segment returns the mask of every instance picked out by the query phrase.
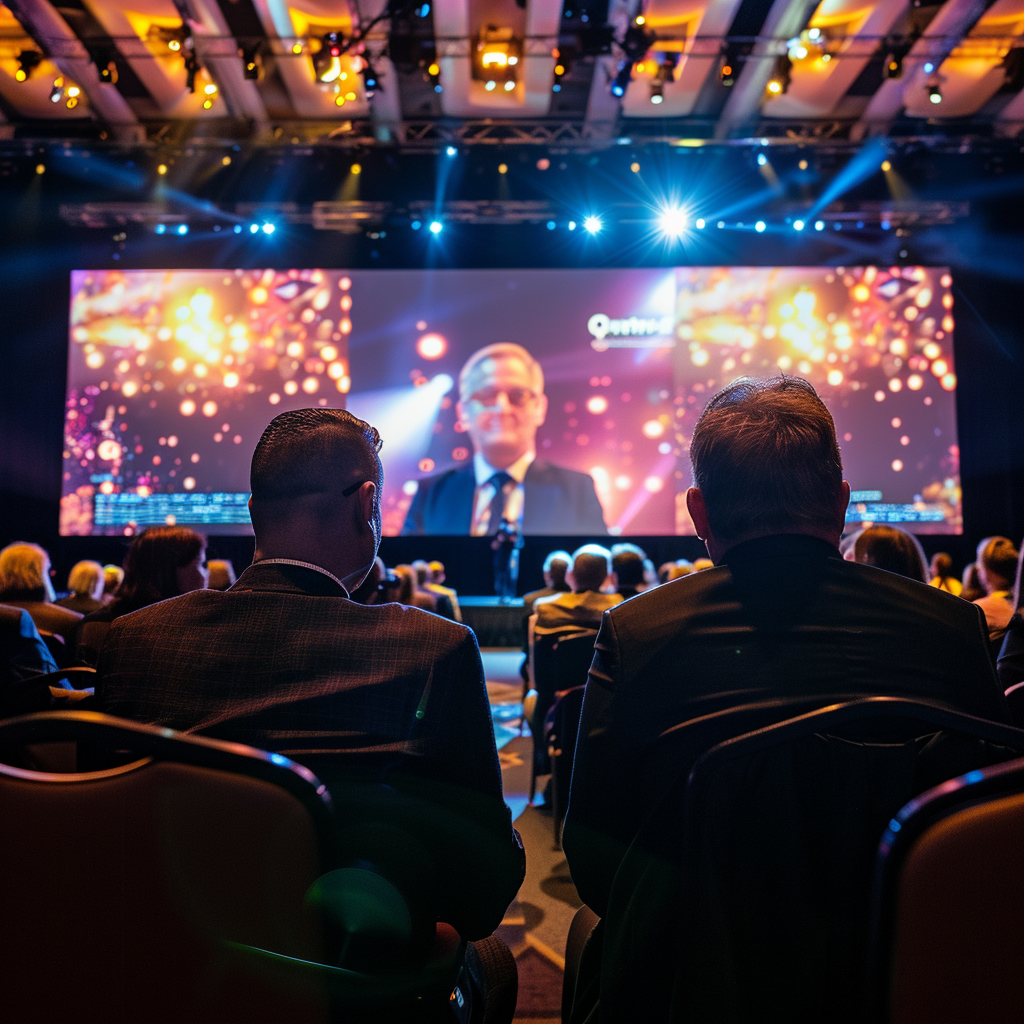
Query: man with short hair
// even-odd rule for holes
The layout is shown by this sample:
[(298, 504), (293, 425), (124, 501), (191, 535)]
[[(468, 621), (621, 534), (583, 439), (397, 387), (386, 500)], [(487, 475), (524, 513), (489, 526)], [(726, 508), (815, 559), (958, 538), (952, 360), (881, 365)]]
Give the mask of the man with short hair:
[(611, 546), (612, 561), (612, 571), (615, 580), (617, 593), (625, 600), (647, 589), (646, 570), (647, 554), (638, 546), (631, 543), (621, 543)]
[(381, 441), (375, 429), (344, 410), (309, 409), (286, 412), (272, 420), (258, 443), (252, 459), (250, 511), (256, 539), (255, 561), (228, 591), (199, 590), (116, 619), (100, 657), (98, 695), (107, 712), (150, 724), (197, 732), (283, 754), (310, 767), (335, 793), (355, 779), (426, 803), (417, 861), (433, 872), (431, 891), (418, 893), (435, 916), (472, 940), (493, 932), (524, 876), (524, 856), (505, 804), (480, 654), (471, 630), (417, 609), (391, 603), (360, 605), (348, 599), (374, 563), (381, 534)]
[(851, 488), (845, 481), (832, 417), (808, 382), (782, 376), (766, 380), (740, 378), (712, 398), (694, 428), (690, 446), (694, 484), (686, 494), (687, 508), (715, 564), (611, 608), (604, 616), (587, 685), (563, 844), (580, 899), (604, 916), (615, 873), (646, 815), (661, 795), (665, 773), (640, 776), (662, 733), (680, 723), (743, 704), (782, 698), (821, 697), (822, 704), (881, 694), (942, 702), (956, 711), (1008, 723), (1009, 715), (988, 654), (981, 611), (948, 594), (874, 567), (843, 561), (838, 550)]
[(450, 602), (451, 610), (450, 617), (458, 622), (462, 622), (461, 611), (456, 590), (444, 585), (446, 580), (445, 564), (435, 559), (428, 564), (429, 573), (425, 588), (439, 598), (438, 608), (441, 613), (441, 603), (440, 598), (446, 598)]
[(535, 602), (539, 599), (556, 596), (562, 593), (570, 592), (571, 588), (566, 581), (566, 576), (573, 557), (566, 551), (560, 549), (547, 554), (542, 569), (545, 586), (524, 595), (524, 607), (527, 617), (532, 613)]
[(459, 377), (458, 416), (474, 447), (473, 463), (420, 481), (402, 529), (402, 535), (439, 534), (493, 536), (503, 520), (516, 524), (520, 535), (568, 534), (605, 535), (607, 530), (592, 478), (587, 474), (554, 465), (537, 457), (536, 435), (547, 414), (543, 370), (524, 347), (509, 342), (486, 346), (473, 354), (463, 367)]

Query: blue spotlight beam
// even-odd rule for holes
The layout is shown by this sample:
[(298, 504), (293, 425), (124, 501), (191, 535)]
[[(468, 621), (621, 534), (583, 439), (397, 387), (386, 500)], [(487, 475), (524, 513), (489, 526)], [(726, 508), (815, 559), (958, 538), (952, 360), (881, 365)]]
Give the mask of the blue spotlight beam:
[(881, 163), (887, 156), (887, 145), (882, 139), (874, 138), (867, 141), (864, 145), (822, 191), (813, 205), (807, 212), (804, 220), (812, 220), (831, 203), (878, 171)]

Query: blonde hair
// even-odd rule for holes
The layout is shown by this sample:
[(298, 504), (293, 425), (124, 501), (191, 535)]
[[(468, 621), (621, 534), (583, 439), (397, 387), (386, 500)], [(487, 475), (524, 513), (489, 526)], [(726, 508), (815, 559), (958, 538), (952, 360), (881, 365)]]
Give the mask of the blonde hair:
[(529, 351), (515, 343), (505, 342), (488, 345), (472, 354), (462, 368), (459, 375), (459, 396), (464, 402), (469, 396), (466, 392), (467, 380), (473, 369), (486, 358), (497, 359), (503, 358), (517, 359), (525, 364), (529, 372), (533, 389), (539, 396), (544, 390), (544, 375), (541, 367)]
[(49, 579), (48, 574), (49, 556), (43, 548), (33, 543), (15, 542), (0, 550), (0, 591), (26, 591), (46, 589)]
[(76, 594), (87, 596), (97, 599), (102, 592), (102, 587), (104, 583), (104, 573), (103, 568), (98, 562), (90, 560), (81, 560), (73, 566), (68, 577), (68, 589)]
[(104, 594), (113, 594), (120, 585), (124, 578), (124, 571), (122, 567), (114, 564), (108, 564), (103, 567), (104, 583)]

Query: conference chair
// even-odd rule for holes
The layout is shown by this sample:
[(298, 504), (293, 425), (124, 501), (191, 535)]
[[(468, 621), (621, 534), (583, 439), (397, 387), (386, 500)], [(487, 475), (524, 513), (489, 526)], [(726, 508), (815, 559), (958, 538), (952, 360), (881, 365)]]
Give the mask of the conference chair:
[(975, 1020), (998, 1024), (1022, 1019), (1020, 968), (1024, 955), (1024, 879), (1021, 872), (1021, 853), (1024, 848), (1024, 759), (970, 772), (937, 787), (910, 802), (892, 819), (879, 847), (873, 899), (870, 992), (865, 1019), (874, 1022), (942, 1024)]
[[(67, 740), (131, 754), (135, 759), (106, 769), (79, 773), (46, 773), (0, 764), (0, 869), (0, 970), (5, 1020), (77, 1022), (455, 1020), (484, 1019), (483, 997), (459, 975), (466, 947), (454, 930), (439, 924), (424, 950), (407, 948), (416, 930), (406, 898), (371, 862), (337, 860), (336, 824), (327, 790), (307, 769), (278, 754), (86, 712), (35, 714), (0, 722), (0, 755), (29, 743)], [(485, 945), (483, 975), (494, 969)]]
[(551, 632), (534, 632), (532, 648), (533, 687), (538, 692), (530, 716), (530, 726), (533, 739), (533, 758), (529, 795), (531, 804), (534, 798), (537, 776), (550, 774), (551, 768), (544, 732), (545, 717), (555, 702), (557, 692), (585, 684), (593, 655), (593, 646), (598, 631), (577, 626), (567, 626)]
[(1011, 720), (1016, 726), (1024, 727), (1024, 682), (1020, 682), (1009, 687), (1005, 692), (1005, 696), (1010, 713)]
[(929, 702), (875, 696), (823, 708), (726, 740), (701, 755), (687, 775), (678, 775), (645, 824), (616, 873), (604, 926), (600, 995), (602, 1015), (612, 1019), (691, 1021), (859, 1021), (867, 962), (868, 911), (875, 849), (888, 822), (909, 799), (945, 779), (1024, 753), (1024, 731), (959, 714)]
[(583, 705), (585, 685), (579, 685), (558, 693), (554, 704), (546, 716), (544, 733), (551, 767), (552, 785), (551, 790), (555, 848), (561, 849), (561, 837), (569, 796), (573, 763)]

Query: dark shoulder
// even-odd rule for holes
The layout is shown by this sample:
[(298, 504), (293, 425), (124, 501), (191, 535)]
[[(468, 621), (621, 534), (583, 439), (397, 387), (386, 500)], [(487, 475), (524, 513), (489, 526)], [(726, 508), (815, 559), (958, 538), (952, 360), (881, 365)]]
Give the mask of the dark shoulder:
[(532, 482), (551, 484), (559, 484), (563, 486), (581, 486), (586, 485), (593, 487), (592, 477), (588, 474), (577, 470), (559, 466), (542, 459), (536, 459), (528, 468), (526, 476)]
[(441, 473), (427, 477), (419, 481), (419, 493), (425, 493), (436, 490), (442, 490), (447, 486), (457, 483), (466, 477), (474, 475), (471, 464), (461, 467), (453, 468)]

